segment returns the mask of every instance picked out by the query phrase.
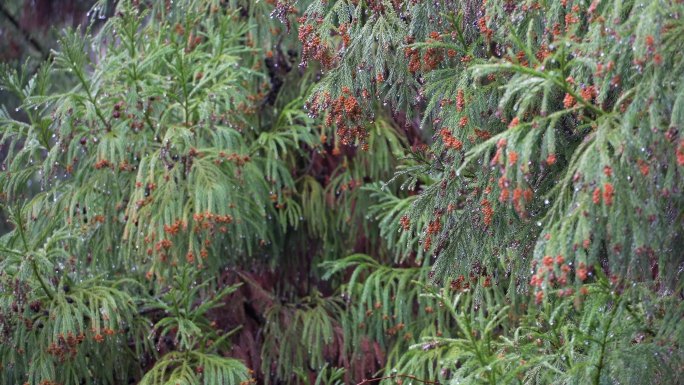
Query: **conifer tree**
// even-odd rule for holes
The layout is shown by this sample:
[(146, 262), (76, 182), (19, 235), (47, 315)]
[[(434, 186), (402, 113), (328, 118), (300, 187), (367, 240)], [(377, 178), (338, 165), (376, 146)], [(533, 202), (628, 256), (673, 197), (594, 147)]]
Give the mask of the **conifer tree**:
[[(398, 355), (388, 355), (385, 380), (418, 379), (459, 383), (638, 383), (655, 378), (658, 383), (680, 382), (681, 342), (681, 306), (662, 307), (655, 335), (667, 335), (668, 342), (644, 339), (633, 322), (646, 316), (631, 312), (637, 307), (679, 302), (681, 295), (682, 238), (681, 151), (682, 66), (674, 52), (681, 48), (681, 3), (616, 1), (568, 2), (509, 1), (367, 2), (313, 1), (300, 21), (304, 60), (318, 60), (328, 71), (311, 95), (309, 106), (349, 142), (364, 144), (365, 125), (379, 109), (409, 116), (404, 129), (421, 128), (429, 145), (416, 147), (391, 181), (417, 193), (397, 196), (381, 189), (374, 193), (382, 198), (376, 207), (383, 237), (404, 256), (408, 247), (421, 255), (429, 272), (427, 281), (459, 294), (453, 295), (427, 287), (426, 292), (449, 310), (446, 316), (458, 325), (446, 339), (442, 330), (424, 333), (422, 341), (407, 350), (399, 342), (389, 345)], [(378, 265), (360, 286), (356, 273), (348, 284), (351, 297), (366, 304), (349, 310), (359, 318), (385, 288), (390, 298), (401, 295), (400, 303), (415, 304), (412, 291), (391, 288), (404, 270)], [(368, 329), (374, 338), (397, 330), (389, 326)], [(632, 359), (643, 363), (641, 374), (625, 368)], [(412, 310), (411, 320), (418, 326), (429, 316)], [(348, 260), (340, 266), (370, 266), (367, 261)], [(389, 268), (392, 274), (379, 282), (371, 278)], [(343, 109), (354, 101), (367, 100), (359, 109)], [(659, 349), (669, 344), (667, 360)], [(443, 327), (450, 323), (439, 318), (433, 322)], [(638, 350), (648, 359), (632, 355)]]
[(115, 10), (97, 31), (96, 24), (65, 32), (56, 51), (34, 71), (2, 65), (0, 87), (18, 98), (19, 111), (0, 110), (2, 212), (13, 229), (0, 237), (0, 382), (4, 384), (369, 384), (547, 384), (682, 383), (684, 327), (682, 299), (682, 168), (684, 164), (682, 58), (684, 3), (661, 1), (399, 1), (379, 0), (241, 1), (201, 0), (100, 2), (89, 15), (95, 21)]

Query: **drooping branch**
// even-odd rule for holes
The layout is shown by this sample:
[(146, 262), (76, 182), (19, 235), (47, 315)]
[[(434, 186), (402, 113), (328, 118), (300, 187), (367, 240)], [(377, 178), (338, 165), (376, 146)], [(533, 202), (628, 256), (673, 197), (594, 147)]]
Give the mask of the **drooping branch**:
[(438, 381), (433, 381), (419, 378), (413, 375), (399, 374), (393, 374), (393, 375), (368, 379), (364, 379), (360, 382), (355, 385), (363, 385), (388, 379), (401, 378), (405, 378), (423, 383), (427, 384), (438, 385), (442, 384)]

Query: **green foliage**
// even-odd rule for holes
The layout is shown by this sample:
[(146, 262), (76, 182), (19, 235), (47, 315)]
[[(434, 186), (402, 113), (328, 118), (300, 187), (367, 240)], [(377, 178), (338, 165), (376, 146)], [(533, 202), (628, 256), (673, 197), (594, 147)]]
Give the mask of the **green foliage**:
[(247, 371), (243, 364), (236, 360), (214, 355), (208, 355), (198, 351), (189, 351), (185, 353), (179, 352), (171, 352), (160, 359), (150, 371), (145, 374), (140, 383), (145, 385), (164, 384), (236, 384), (246, 382), (248, 378)]
[[(326, 361), (337, 354), (343, 353), (341, 348), (334, 349), (342, 343), (342, 331), (338, 321), (342, 311), (339, 300), (322, 298), (319, 293), (314, 292), (312, 296), (300, 299), (296, 304), (277, 304), (269, 308), (265, 315), (266, 325), (263, 331), (265, 337), (262, 349), (262, 372), (266, 374), (265, 382), (270, 383), (275, 380), (289, 382), (293, 376), (304, 368), (309, 367), (324, 372), (327, 365)], [(326, 381), (332, 381), (339, 376), (334, 370), (330, 374), (333, 378)]]
[(180, 351), (192, 350), (199, 347), (203, 348), (210, 345), (215, 349), (230, 336), (232, 331), (221, 336), (216, 333), (211, 326), (211, 322), (205, 316), (206, 312), (221, 305), (221, 301), (229, 294), (235, 291), (237, 286), (225, 286), (218, 292), (212, 294), (212, 298), (204, 300), (201, 304), (196, 305), (198, 299), (202, 298), (202, 292), (206, 290), (211, 281), (207, 280), (199, 284), (194, 281), (199, 277), (186, 268), (173, 277), (176, 284), (163, 294), (162, 298), (154, 300), (146, 307), (146, 311), (159, 311), (166, 315), (154, 325), (153, 330), (158, 331), (160, 338), (174, 333), (174, 343)]
[[(661, 361), (663, 342), (654, 343), (642, 334), (646, 314), (634, 309), (681, 296), (681, 212), (682, 138), (679, 130), (682, 65), (677, 54), (681, 4), (657, 1), (568, 2), (465, 1), (461, 2), (312, 2), (299, 33), (306, 50), (328, 70), (309, 100), (313, 110), (346, 136), (350, 125), (365, 128), (383, 102), (396, 115), (418, 116), (421, 130), (434, 134), (426, 146), (414, 146), (410, 156), (397, 166), (398, 185), (410, 188), (409, 196), (375, 187), (366, 188), (378, 201), (370, 208), (396, 261), (427, 261), (432, 268), (429, 275), (436, 286), (463, 287), (462, 275), (488, 283), (472, 288), (456, 300), (442, 292), (436, 297), (442, 305), (452, 304), (448, 320), (436, 322), (442, 326), (455, 322), (457, 334), (449, 337), (428, 336), (394, 362), (390, 352), (385, 375), (388, 383), (402, 378), (453, 383), (643, 383), (645, 373), (659, 373), (648, 381), (676, 383), (681, 357), (680, 343), (667, 342), (673, 361)], [(324, 264), (336, 272), (357, 264), (373, 269), (365, 276), (355, 269), (346, 288), (365, 305), (351, 304), (347, 309), (355, 324), (373, 319), (371, 302), (392, 295), (402, 269), (394, 269), (382, 255), (368, 260)], [(402, 288), (395, 300), (411, 308), (408, 324), (432, 317), (417, 310), (414, 289)], [(668, 320), (682, 311), (679, 305), (651, 319), (673, 342), (681, 339)], [(380, 342), (392, 326), (374, 323), (364, 334)], [(645, 365), (638, 370), (627, 368), (628, 357)], [(349, 108), (350, 99), (363, 105), (361, 112)], [(345, 102), (347, 116), (341, 116), (337, 101)], [(362, 144), (365, 132), (352, 134)], [(395, 340), (388, 349), (403, 345)], [(407, 131), (416, 124), (406, 120)]]
[(324, 263), (329, 275), (337, 271), (353, 268), (353, 272), (347, 282), (342, 288), (346, 293), (349, 303), (349, 324), (351, 328), (348, 332), (350, 337), (348, 341), (347, 350), (353, 353), (354, 347), (358, 345), (361, 336), (369, 336), (373, 340), (382, 343), (386, 348), (389, 344), (385, 333), (391, 329), (391, 337), (401, 332), (405, 325), (415, 319), (420, 320), (424, 314), (415, 314), (414, 305), (420, 292), (412, 283), (423, 275), (426, 270), (419, 268), (394, 268), (382, 265), (368, 255), (352, 255), (340, 260)]
[[(118, 354), (128, 358), (136, 353), (128, 346), (126, 337), (120, 335), (120, 331), (126, 329), (135, 334), (137, 328), (145, 327), (134, 322), (137, 310), (133, 298), (127, 289), (136, 287), (138, 283), (130, 279), (108, 280), (97, 275), (74, 283), (68, 272), (74, 270), (73, 261), (68, 265), (55, 265), (55, 261), (66, 260), (63, 243), (70, 238), (64, 231), (38, 237), (29, 237), (30, 231), (20, 219), (25, 213), (10, 211), (10, 217), (15, 227), (15, 237), (5, 236), (5, 244), (0, 251), (3, 255), (1, 280), (2, 294), (0, 298), (2, 341), (0, 352), (5, 368), (0, 374), (4, 383), (21, 382), (24, 377), (30, 382), (36, 383), (59, 376), (66, 383), (78, 383), (82, 377), (82, 368), (92, 367), (102, 371), (104, 380), (114, 383), (127, 380), (131, 369), (126, 360), (100, 361), (97, 356)], [(136, 341), (135, 346), (143, 345), (144, 341)], [(60, 366), (59, 372), (54, 368), (57, 362)]]
[[(22, 102), (28, 122), (16, 121), (3, 109), (1, 141), (7, 150), (0, 182), (9, 213), (13, 213), (14, 230), (2, 238), (3, 317), (2, 382), (56, 383), (75, 384), (101, 372), (93, 381), (118, 384), (140, 377), (148, 360), (157, 356), (152, 339), (171, 339), (173, 351), (163, 355), (143, 378), (143, 383), (239, 383), (250, 379), (243, 364), (223, 357), (232, 334), (213, 330), (205, 314), (236, 287), (209, 288), (207, 276), (232, 261), (257, 254), (256, 248), (278, 241), (290, 227), (297, 228), (302, 219), (290, 165), (297, 165), (308, 155), (300, 150), (302, 143), (314, 144), (313, 126), (296, 97), (282, 102), (269, 113), (256, 116), (261, 96), (254, 96), (267, 77), (245, 64), (258, 50), (245, 44), (250, 22), (217, 2), (188, 1), (146, 8), (130, 2), (119, 2), (115, 15), (91, 38), (90, 29), (65, 32), (51, 62), (32, 76), (3, 67), (1, 83)], [(73, 89), (52, 89), (50, 80), (62, 73), (73, 78)], [(266, 219), (277, 217), (281, 226), (271, 227)], [(114, 356), (118, 359), (95, 361), (95, 357)], [(34, 181), (39, 184), (40, 192), (29, 187)], [(11, 208), (23, 202), (22, 210)]]
[[(475, 260), (493, 267), (504, 257), (516, 271), (527, 270), (531, 246), (538, 262), (546, 255), (571, 256), (575, 264), (593, 265), (605, 256), (613, 273), (646, 280), (650, 255), (658, 255), (659, 280), (673, 283), (679, 252), (669, 252), (678, 246), (680, 234), (670, 225), (675, 218), (665, 213), (681, 211), (681, 196), (677, 193), (681, 164), (674, 164), (680, 136), (669, 128), (678, 126), (681, 66), (672, 60), (679, 43), (670, 37), (677, 33), (679, 21), (670, 19), (680, 5), (655, 1), (643, 5), (627, 2), (584, 4), (550, 5), (487, 3), (478, 22), (474, 17), (475, 3), (450, 4), (443, 12), (438, 4), (374, 3), (351, 5), (344, 1), (315, 3), (308, 9), (308, 22), (324, 19), (316, 31), (342, 27), (350, 36), (339, 41), (322, 38), (321, 49), (343, 48), (340, 59), (330, 63), (331, 73), (317, 88), (312, 99), (321, 114), (336, 114), (318, 101), (324, 95), (338, 96), (345, 86), (356, 96), (368, 92), (400, 111), (420, 110), (424, 128), (437, 130), (442, 139), (434, 141), (424, 169), (409, 168), (407, 174), (427, 173), (442, 183), (425, 183), (409, 217), (420, 222), (422, 213), (443, 218), (440, 230), (430, 236), (432, 251), (442, 259), (435, 267), (439, 277), (468, 270)], [(386, 50), (383, 54), (366, 53), (363, 58), (380, 58), (374, 62), (359, 59), (353, 48), (365, 41), (375, 41)], [(374, 30), (370, 37), (363, 33), (400, 14), (402, 27), (391, 31), (393, 38), (386, 38), (382, 29)], [(383, 75), (389, 87), (367, 74), (384, 74), (411, 66), (400, 82)], [(481, 221), (457, 220), (471, 214), (481, 215)], [(386, 62), (398, 51), (400, 64)], [(480, 236), (484, 230), (494, 242), (483, 241)], [(618, 20), (606, 33), (606, 20)], [(585, 244), (586, 253), (575, 253), (576, 247)], [(408, 109), (404, 100), (418, 100)], [(339, 15), (344, 6), (350, 10), (347, 16)], [(468, 26), (478, 23), (479, 33)], [(659, 194), (665, 199), (648, 199)], [(407, 91), (417, 96), (405, 98)], [(362, 72), (355, 67), (367, 65)]]
[[(684, 125), (681, 3), (661, 1), (436, 1), (251, 1), (187, 0), (162, 2), (118, 1), (111, 19), (65, 32), (47, 63), (0, 69), (0, 87), (18, 99), (19, 111), (0, 110), (0, 199), (12, 230), (0, 237), (0, 382), (10, 384), (300, 384), (414, 383), (443, 384), (670, 384), (683, 382), (684, 309), (681, 304)], [(112, 5), (102, 0), (93, 9), (95, 17), (105, 16)]]

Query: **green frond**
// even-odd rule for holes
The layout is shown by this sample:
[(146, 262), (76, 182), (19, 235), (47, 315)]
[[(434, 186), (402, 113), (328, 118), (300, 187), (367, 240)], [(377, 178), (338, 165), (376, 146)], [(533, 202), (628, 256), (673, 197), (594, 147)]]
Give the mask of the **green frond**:
[(171, 352), (162, 357), (151, 370), (146, 373), (139, 384), (146, 385), (169, 385), (173, 384), (194, 385), (202, 384), (206, 385), (215, 384), (237, 385), (248, 382), (250, 378), (247, 369), (241, 361), (210, 354), (206, 354), (196, 351), (184, 352)]

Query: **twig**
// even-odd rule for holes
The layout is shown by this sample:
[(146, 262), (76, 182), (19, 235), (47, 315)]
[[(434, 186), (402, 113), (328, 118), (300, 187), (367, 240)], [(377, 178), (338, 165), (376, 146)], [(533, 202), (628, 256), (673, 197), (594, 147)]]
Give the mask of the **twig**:
[(21, 210), (18, 215), (13, 215), (16, 222), (16, 228), (19, 233), (26, 253), (30, 259), (32, 270), (43, 290), (51, 301), (54, 297), (52, 291), (48, 287), (45, 281), (39, 271), (37, 264), (35, 260), (32, 256), (28, 255), (31, 251), (29, 244), (26, 238), (25, 234), (24, 225), (22, 221), (21, 214)]
[(393, 375), (368, 379), (364, 379), (360, 382), (355, 385), (362, 385), (387, 379), (391, 379), (399, 377), (402, 378), (406, 378), (427, 384), (440, 385), (440, 381), (434, 381), (417, 378), (417, 377), (412, 375), (398, 374), (393, 374)]

